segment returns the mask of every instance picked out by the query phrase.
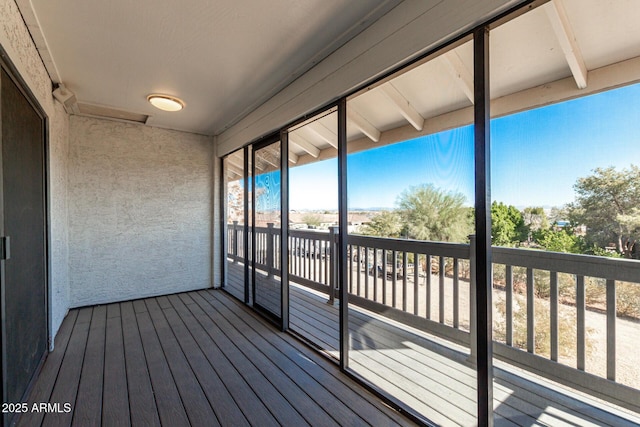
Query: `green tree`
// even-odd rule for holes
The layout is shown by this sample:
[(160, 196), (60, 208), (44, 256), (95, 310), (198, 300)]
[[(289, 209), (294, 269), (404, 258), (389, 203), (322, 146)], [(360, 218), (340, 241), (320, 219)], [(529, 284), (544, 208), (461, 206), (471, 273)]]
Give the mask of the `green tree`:
[(617, 170), (613, 167), (595, 169), (592, 175), (579, 179), (574, 186), (576, 193), (576, 201), (568, 206), (570, 218), (573, 222), (586, 225), (587, 229), (587, 240), (589, 244), (595, 243), (598, 247), (604, 247), (609, 243), (615, 243), (617, 250), (627, 258), (637, 255), (636, 246), (637, 239), (640, 234), (640, 212), (638, 208), (640, 204), (640, 168), (632, 164), (629, 169)]
[(469, 213), (469, 208), (464, 206), (465, 200), (464, 194), (443, 191), (430, 184), (424, 184), (411, 187), (401, 193), (397, 201), (397, 213), (400, 218), (402, 226), (402, 235), (411, 239), (456, 242), (462, 242), (467, 241), (468, 236), (472, 231), (472, 223)]
[(546, 250), (555, 252), (578, 253), (582, 252), (582, 247), (580, 238), (576, 236), (571, 228), (566, 229), (551, 229), (541, 230), (538, 235), (537, 242), (540, 246)]
[(491, 206), (492, 230), (491, 228), (492, 245), (501, 246), (512, 246), (527, 239), (528, 235), (528, 230), (521, 212), (513, 206), (508, 206), (501, 202), (494, 201)]
[(522, 213), (525, 226), (532, 232), (535, 232), (549, 228), (549, 222), (546, 213), (542, 207), (526, 207)]
[(320, 226), (322, 222), (322, 218), (319, 214), (315, 213), (307, 213), (303, 215), (302, 220), (305, 223), (310, 227), (316, 227)]
[(365, 224), (361, 230), (362, 234), (366, 235), (382, 237), (400, 237), (400, 233), (402, 229), (399, 216), (395, 211), (381, 211), (374, 216), (369, 223)]

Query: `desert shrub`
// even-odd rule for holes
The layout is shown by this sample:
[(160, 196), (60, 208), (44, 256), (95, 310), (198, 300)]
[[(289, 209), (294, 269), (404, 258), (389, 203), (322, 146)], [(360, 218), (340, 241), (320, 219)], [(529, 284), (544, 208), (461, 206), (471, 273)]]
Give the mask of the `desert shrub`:
[[(536, 297), (534, 305), (535, 318), (534, 347), (535, 353), (546, 357), (550, 357), (550, 312), (548, 302)], [(564, 310), (559, 310), (558, 327), (558, 343), (560, 355), (568, 357), (576, 357), (576, 318)], [(526, 298), (521, 295), (514, 295), (513, 304), (513, 346), (522, 349), (527, 349), (527, 321)], [(494, 323), (495, 340), (506, 342), (506, 302), (503, 298), (496, 302), (497, 318)], [(593, 335), (593, 328), (586, 328), (586, 350), (589, 351), (593, 346), (593, 339), (589, 336)]]
[(617, 302), (617, 315), (636, 318), (640, 318), (640, 283), (624, 282), (616, 282)]

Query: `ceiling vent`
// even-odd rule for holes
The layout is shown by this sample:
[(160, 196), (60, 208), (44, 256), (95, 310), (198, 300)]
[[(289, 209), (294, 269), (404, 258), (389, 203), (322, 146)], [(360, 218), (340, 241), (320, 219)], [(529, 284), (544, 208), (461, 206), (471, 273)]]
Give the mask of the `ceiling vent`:
[(145, 124), (149, 118), (149, 116), (144, 114), (129, 112), (108, 107), (83, 103), (78, 103), (79, 115), (80, 115), (126, 122)]

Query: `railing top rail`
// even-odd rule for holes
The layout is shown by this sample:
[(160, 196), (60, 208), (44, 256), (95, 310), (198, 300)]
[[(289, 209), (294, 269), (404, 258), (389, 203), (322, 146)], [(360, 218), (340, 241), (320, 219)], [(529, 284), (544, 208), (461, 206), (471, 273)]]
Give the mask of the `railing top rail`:
[(576, 254), (562, 253), (528, 249), (497, 247), (493, 247), (493, 263), (523, 267), (599, 278), (640, 283), (640, 261)]
[(405, 252), (423, 254), (441, 256), (463, 259), (468, 259), (470, 255), (470, 246), (467, 244), (441, 242), (423, 241), (407, 239), (398, 239), (375, 237), (349, 234), (347, 240), (348, 244), (375, 248), (380, 249), (401, 251)]

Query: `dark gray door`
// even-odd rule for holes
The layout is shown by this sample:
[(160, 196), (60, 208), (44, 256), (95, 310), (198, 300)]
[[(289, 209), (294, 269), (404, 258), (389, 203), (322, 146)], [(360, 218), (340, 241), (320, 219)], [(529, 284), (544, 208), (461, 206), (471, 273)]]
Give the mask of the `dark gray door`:
[(0, 189), (0, 236), (9, 236), (10, 240), (8, 259), (0, 261), (0, 283), (2, 295), (2, 342), (3, 394), (4, 402), (21, 402), (27, 388), (47, 350), (47, 297), (46, 262), (45, 166), (44, 120), (3, 68), (0, 83), (1, 168), (2, 182)]

